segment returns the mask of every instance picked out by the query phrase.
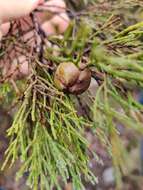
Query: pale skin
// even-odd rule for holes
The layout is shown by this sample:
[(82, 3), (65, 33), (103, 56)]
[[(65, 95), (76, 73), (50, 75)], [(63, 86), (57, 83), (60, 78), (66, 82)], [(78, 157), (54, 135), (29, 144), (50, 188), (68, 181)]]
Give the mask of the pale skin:
[[(63, 33), (67, 28), (69, 24), (69, 19), (66, 13), (66, 6), (63, 0), (50, 0), (45, 2), (45, 0), (0, 0), (0, 20), (1, 24), (0, 29), (0, 38), (7, 34), (8, 31), (10, 26), (10, 21), (24, 17), (28, 19), (28, 15), (40, 5), (46, 4), (46, 7), (50, 6), (49, 7), (44, 13), (40, 13), (37, 15), (42, 28), (47, 36), (55, 34), (55, 24), (58, 29), (59, 33)], [(20, 73), (24, 73), (24, 74), (28, 72), (28, 66), (26, 63), (22, 65)], [(50, 17), (46, 16), (48, 12), (50, 13)], [(59, 14), (54, 15), (55, 12)]]

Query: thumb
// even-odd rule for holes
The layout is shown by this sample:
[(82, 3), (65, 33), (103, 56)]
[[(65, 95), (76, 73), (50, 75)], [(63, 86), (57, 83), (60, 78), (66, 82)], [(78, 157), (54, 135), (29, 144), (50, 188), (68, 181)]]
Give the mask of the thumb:
[(6, 21), (11, 19), (18, 18), (24, 16), (26, 16), (28, 14), (38, 6), (38, 4), (43, 2), (45, 0), (0, 0), (0, 18), (2, 21)]

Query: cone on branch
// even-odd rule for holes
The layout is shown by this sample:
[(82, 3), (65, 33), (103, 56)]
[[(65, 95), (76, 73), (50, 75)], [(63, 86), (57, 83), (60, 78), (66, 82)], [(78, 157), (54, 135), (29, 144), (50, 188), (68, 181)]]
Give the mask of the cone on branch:
[[(53, 188), (62, 189), (61, 184), (66, 184), (70, 181), (74, 189), (79, 190), (84, 189), (84, 183), (82, 179), (90, 181), (94, 186), (98, 181), (89, 166), (90, 158), (94, 158), (97, 162), (102, 163), (100, 159), (97, 155), (91, 148), (85, 137), (86, 129), (90, 130), (104, 145), (107, 151), (111, 153), (117, 175), (117, 179), (121, 177), (120, 173), (124, 170), (125, 154), (120, 134), (118, 130), (118, 123), (123, 125), (125, 130), (129, 128), (135, 131), (139, 134), (143, 133), (141, 117), (142, 119), (143, 106), (137, 102), (133, 95), (133, 87), (140, 88), (143, 86), (143, 75), (142, 33), (143, 23), (139, 22), (128, 27), (126, 25), (132, 17), (124, 19), (125, 13), (119, 20), (119, 15), (110, 15), (114, 9), (122, 9), (126, 12), (130, 13), (130, 7), (137, 7), (133, 2), (125, 5), (122, 0), (120, 3), (120, 8), (118, 8), (110, 2), (107, 7), (107, 1), (101, 3), (100, 1), (96, 3), (89, 0), (90, 10), (86, 8), (81, 11), (74, 11), (68, 8), (64, 13), (67, 11), (72, 20), (64, 35), (54, 35), (50, 36), (44, 31), (44, 27), (40, 25), (36, 15), (50, 8), (46, 6), (40, 6), (29, 15), (30, 25), (24, 20), (13, 21), (10, 26), (10, 30), (2, 40), (0, 52), (0, 58), (3, 64), (9, 64), (14, 62), (13, 67), (16, 67), (25, 74), (29, 73), (28, 77), (22, 81), (16, 81), (16, 86), (19, 90), (18, 96), (14, 91), (9, 84), (12, 75), (4, 76), (1, 68), (0, 89), (0, 97), (1, 101), (8, 110), (17, 110), (13, 119), (13, 123), (7, 132), (10, 142), (5, 158), (3, 169), (11, 162), (11, 166), (18, 158), (23, 162), (17, 174), (17, 179), (23, 176), (24, 172), (28, 172), (27, 183), (31, 188), (37, 190), (39, 186), (43, 189), (50, 190)], [(91, 93), (88, 87), (93, 79), (97, 81), (98, 86), (95, 94)], [(23, 58), (28, 59), (27, 67), (23, 68)], [(33, 35), (27, 37), (26, 40), (22, 37), (31, 31)], [(78, 105), (84, 114), (79, 114), (77, 110)], [(24, 21), (27, 29), (26, 32), (21, 25)], [(53, 53), (55, 50), (55, 46), (59, 53)], [(30, 64), (30, 74), (28, 68), (28, 64)], [(82, 92), (88, 92), (81, 96)]]
[(81, 94), (87, 90), (90, 84), (91, 80), (91, 73), (90, 69), (86, 68), (81, 69), (73, 63), (71, 62), (59, 63), (61, 64), (59, 64), (55, 73), (54, 79), (56, 87), (61, 90), (68, 92), (72, 94)]

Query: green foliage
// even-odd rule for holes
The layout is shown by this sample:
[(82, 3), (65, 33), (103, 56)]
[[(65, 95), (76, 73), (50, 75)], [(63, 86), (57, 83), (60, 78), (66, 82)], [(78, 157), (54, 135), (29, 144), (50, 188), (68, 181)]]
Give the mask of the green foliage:
[[(98, 182), (88, 167), (90, 159), (87, 152), (90, 151), (89, 145), (84, 136), (86, 128), (91, 129), (106, 147), (113, 159), (118, 183), (120, 184), (121, 174), (120, 172), (124, 172), (124, 163), (126, 159), (126, 152), (123, 147), (117, 125), (120, 124), (141, 134), (143, 133), (142, 127), (141, 116), (143, 110), (143, 106), (136, 101), (133, 95), (133, 88), (141, 88), (143, 85), (143, 67), (142, 38), (143, 23), (139, 22), (125, 28), (117, 18), (113, 8), (118, 6), (115, 4), (111, 3), (113, 14), (110, 13), (111, 9), (99, 15), (95, 12), (86, 11), (80, 12), (70, 25), (62, 40), (59, 36), (48, 37), (48, 40), (59, 47), (58, 56), (54, 56), (54, 48), (47, 48), (44, 53), (44, 57), (56, 67), (60, 62), (71, 61), (78, 65), (84, 62), (92, 71), (92, 76), (98, 83), (97, 93), (93, 95), (89, 90), (85, 96), (85, 106), (90, 111), (85, 113), (80, 117), (76, 110), (76, 100), (81, 99), (81, 96), (74, 96), (61, 92), (56, 89), (53, 81), (54, 69), (49, 71), (45, 65), (35, 58), (32, 72), (26, 84), (27, 88), (20, 93), (18, 109), (13, 122), (12, 126), (8, 131), (8, 137), (11, 139), (9, 147), (6, 153), (6, 159), (4, 163), (3, 168), (10, 162), (12, 166), (16, 160), (20, 158), (22, 162), (22, 166), (17, 174), (17, 178), (21, 177), (27, 170), (29, 174), (27, 182), (34, 190), (37, 190), (39, 185), (41, 189), (47, 189), (51, 190), (54, 187), (61, 189), (60, 180), (65, 184), (71, 179), (74, 189), (78, 190), (85, 189), (82, 180), (82, 176), (93, 183)], [(127, 5), (125, 8), (121, 0), (119, 8), (130, 9)], [(99, 5), (99, 1), (91, 1), (92, 6)], [(3, 92), (9, 91), (7, 86), (3, 86)], [(132, 8), (136, 5), (133, 1)], [(98, 18), (99, 24), (95, 23)], [(86, 97), (90, 100), (86, 102)]]
[(60, 189), (58, 177), (60, 175), (65, 185), (70, 178), (73, 180), (73, 186), (77, 189), (82, 189), (83, 187), (81, 179), (81, 172), (85, 177), (85, 178), (95, 183), (96, 179), (88, 168), (89, 159), (86, 153), (88, 147), (88, 143), (83, 136), (84, 134), (84, 129), (86, 126), (90, 127), (91, 123), (86, 121), (83, 117), (78, 117), (70, 96), (69, 96), (57, 91), (53, 84), (50, 74), (44, 69), (43, 72), (39, 65), (38, 71), (41, 71), (41, 77), (39, 73), (34, 73), (36, 74), (30, 77), (35, 79), (27, 88), (25, 92), (20, 106), (13, 122), (12, 126), (8, 131), (8, 135), (11, 139), (10, 145), (6, 153), (6, 159), (3, 168), (8, 164), (9, 158), (11, 161), (11, 165), (20, 157), (23, 164), (17, 175), (17, 178), (21, 177), (25, 171), (29, 171), (30, 173), (27, 180), (28, 184), (34, 189), (38, 189), (38, 183), (40, 183), (40, 188), (51, 190), (55, 186)]

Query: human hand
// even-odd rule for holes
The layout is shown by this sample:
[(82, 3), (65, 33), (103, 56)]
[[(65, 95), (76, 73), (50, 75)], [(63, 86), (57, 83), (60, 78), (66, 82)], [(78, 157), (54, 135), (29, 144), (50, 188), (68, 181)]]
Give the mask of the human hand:
[[(65, 10), (66, 6), (63, 0), (50, 0), (45, 2), (44, 0), (8, 0), (2, 1), (4, 0), (0, 0), (0, 9), (1, 7), (0, 18), (2, 24), (0, 28), (2, 36), (7, 34), (9, 30), (10, 26), (10, 21), (14, 19), (18, 19), (23, 17), (27, 20), (29, 21), (29, 16), (28, 18), (29, 13), (35, 9), (41, 4), (46, 5), (46, 11), (43, 12), (45, 13), (37, 13), (37, 17), (42, 28), (46, 35), (51, 35), (57, 33), (56, 29), (58, 28), (58, 33), (62, 33), (65, 31), (69, 24), (69, 19), (67, 15)], [(4, 68), (4, 75), (8, 74), (13, 72), (17, 66), (18, 63), (10, 63), (6, 57), (5, 63), (7, 64), (4, 64), (0, 63), (0, 66)], [(21, 61), (23, 62), (19, 67), (20, 74), (27, 75), (29, 70), (29, 65), (27, 61)], [(15, 60), (14, 54), (12, 53), (10, 54), (11, 60)], [(25, 37), (24, 35), (25, 40), (27, 39), (30, 34), (28, 33)], [(21, 57), (21, 54), (19, 59), (25, 60), (24, 56)], [(24, 29), (25, 29), (25, 25), (23, 24), (21, 19), (22, 27)], [(57, 13), (54, 15), (55, 11)], [(50, 17), (48, 16), (46, 15), (50, 15)], [(13, 75), (16, 76), (16, 74)], [(33, 45), (32, 43), (31, 46)]]
[[(65, 31), (68, 26), (69, 22), (69, 19), (66, 13), (65, 12), (66, 6), (63, 0), (50, 0), (45, 2), (44, 0), (4, 0), (6, 1), (0, 0), (0, 10), (1, 8), (0, 15), (0, 19), (1, 23), (5, 23), (0, 26), (1, 31), (2, 35), (5, 35), (7, 32), (9, 28), (9, 23), (6, 21), (8, 21), (22, 17), (26, 16), (33, 10), (41, 4), (45, 4), (47, 8), (46, 10), (50, 12), (56, 13), (56, 15), (53, 15), (50, 19), (49, 21), (49, 18), (46, 18), (47, 13), (42, 13), (38, 15), (39, 19), (39, 21), (42, 25), (43, 30), (44, 30), (47, 35), (55, 34), (55, 32), (56, 32), (54, 27), (56, 24), (56, 29), (57, 27), (59, 28), (59, 32), (62, 33)], [(49, 9), (48, 7), (49, 5)]]

